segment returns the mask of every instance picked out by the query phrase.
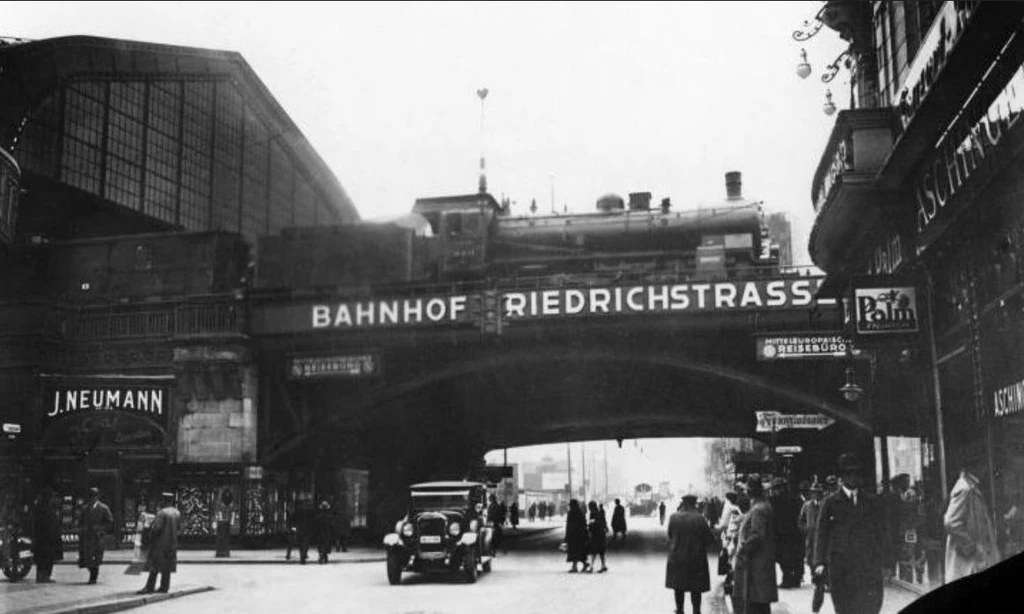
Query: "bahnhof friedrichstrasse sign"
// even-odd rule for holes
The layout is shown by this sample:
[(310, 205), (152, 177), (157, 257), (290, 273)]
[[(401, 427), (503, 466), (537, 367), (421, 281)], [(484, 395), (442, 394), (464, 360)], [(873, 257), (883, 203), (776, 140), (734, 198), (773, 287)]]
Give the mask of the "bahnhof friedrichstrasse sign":
[[(749, 281), (725, 281), (702, 283), (543, 289), (527, 291), (506, 291), (502, 293), (503, 318), (508, 321), (585, 317), (715, 313), (781, 310), (814, 306), (825, 302), (813, 299), (824, 278), (795, 277), (786, 279)], [(472, 299), (479, 298), (470, 294), (379, 298), (330, 302), (297, 302), (285, 305), (271, 305), (259, 308), (253, 314), (253, 331), (259, 334), (270, 334), (325, 331), (330, 330), (452, 325), (476, 320)]]

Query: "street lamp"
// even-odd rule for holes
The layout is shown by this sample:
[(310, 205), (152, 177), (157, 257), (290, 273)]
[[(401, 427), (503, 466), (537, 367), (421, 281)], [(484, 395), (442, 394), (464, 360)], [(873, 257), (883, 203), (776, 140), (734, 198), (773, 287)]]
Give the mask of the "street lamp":
[(852, 403), (858, 401), (864, 393), (864, 389), (855, 382), (855, 370), (852, 365), (845, 368), (846, 383), (838, 389), (846, 400)]
[(823, 105), (823, 111), (826, 115), (830, 116), (835, 113), (837, 108), (833, 100), (833, 96), (830, 90), (827, 90), (826, 95), (826, 101)]
[(812, 73), (812, 69), (807, 60), (807, 51), (802, 47), (800, 51), (801, 61), (797, 66), (796, 73), (801, 79), (805, 79)]

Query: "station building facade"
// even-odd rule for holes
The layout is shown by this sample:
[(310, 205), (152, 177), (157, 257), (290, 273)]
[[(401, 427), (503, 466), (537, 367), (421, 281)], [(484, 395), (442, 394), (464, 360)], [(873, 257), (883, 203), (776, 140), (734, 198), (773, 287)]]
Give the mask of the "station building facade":
[[(977, 476), (997, 532), (1002, 559), (1024, 551), (1024, 345), (1024, 129), (1019, 125), (1024, 107), (1024, 9), (1018, 2), (827, 2), (818, 18), (849, 42), (856, 69), (851, 79), (853, 108), (839, 112), (814, 177), (811, 197), (816, 216), (808, 250), (838, 291), (877, 282), (917, 289), (920, 332), (903, 340), (891, 340), (872, 350), (875, 380), (876, 452), (880, 477), (911, 476), (893, 531), (898, 580), (925, 589), (941, 583), (945, 538), (942, 516), (949, 493), (962, 470)], [(901, 387), (914, 392), (908, 401), (888, 404), (886, 390)]]
[(185, 539), (212, 539), (216, 514), (230, 518), (235, 533), (255, 538), (283, 530), (287, 477), (265, 474), (257, 463), (261, 430), (257, 362), (247, 338), (245, 294), (251, 273), (251, 251), (257, 238), (286, 228), (344, 223), (359, 219), (354, 205), (339, 182), (243, 58), (238, 53), (76, 36), (36, 41), (0, 39), (0, 421), (6, 425), (0, 448), (5, 513), (25, 504), (42, 485), (52, 486), (63, 503), (61, 514), (67, 540), (74, 541), (77, 509), (88, 486), (99, 486), (112, 509), (119, 538), (131, 539), (139, 507), (161, 489), (176, 489), (183, 514)]

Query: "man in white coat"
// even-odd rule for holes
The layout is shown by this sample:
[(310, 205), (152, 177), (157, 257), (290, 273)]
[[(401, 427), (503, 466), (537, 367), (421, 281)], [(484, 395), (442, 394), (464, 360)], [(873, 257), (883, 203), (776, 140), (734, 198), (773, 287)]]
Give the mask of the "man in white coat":
[(967, 470), (961, 470), (960, 475), (951, 492), (949, 505), (944, 516), (944, 526), (947, 533), (945, 579), (947, 583), (983, 570), (999, 561), (995, 529), (979, 486), (979, 480)]

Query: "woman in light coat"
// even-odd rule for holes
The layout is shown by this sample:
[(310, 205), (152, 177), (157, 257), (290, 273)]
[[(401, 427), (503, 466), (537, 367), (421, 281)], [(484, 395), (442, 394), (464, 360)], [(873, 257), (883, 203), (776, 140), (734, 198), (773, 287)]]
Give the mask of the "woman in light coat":
[(775, 539), (772, 507), (764, 498), (763, 486), (758, 478), (752, 478), (747, 486), (751, 502), (750, 510), (743, 518), (737, 537), (736, 553), (734, 559), (734, 577), (733, 600), (735, 614), (770, 614), (770, 604), (778, 600), (775, 566)]
[(999, 561), (999, 556), (994, 525), (988, 511), (976, 477), (963, 469), (950, 494), (950, 501), (944, 517), (944, 526), (947, 533), (945, 579), (947, 583), (983, 570)]

